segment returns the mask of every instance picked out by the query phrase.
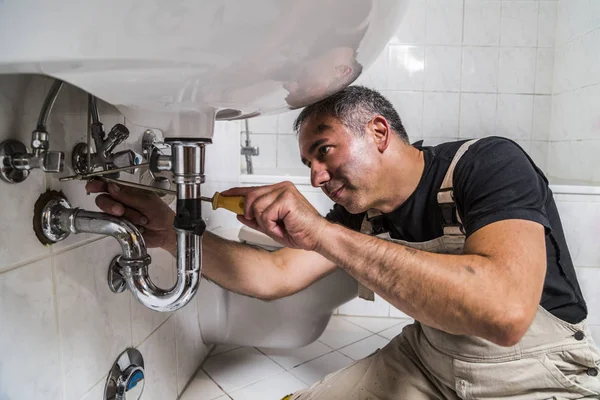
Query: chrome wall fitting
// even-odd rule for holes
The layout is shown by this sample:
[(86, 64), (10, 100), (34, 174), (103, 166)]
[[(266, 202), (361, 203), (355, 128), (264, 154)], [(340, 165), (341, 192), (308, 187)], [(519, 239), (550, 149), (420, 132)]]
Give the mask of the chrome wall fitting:
[(29, 171), (34, 168), (38, 168), (45, 172), (51, 173), (62, 172), (64, 167), (64, 153), (59, 151), (49, 151), (49, 135), (46, 128), (47, 119), (63, 84), (61, 80), (55, 80), (46, 97), (38, 118), (36, 129), (32, 132), (31, 143), (32, 152), (28, 152), (24, 144), (15, 140), (8, 140), (0, 144), (0, 165), (1, 169), (0, 178), (9, 183), (19, 183), (25, 180), (29, 175)]
[[(125, 169), (126, 172), (135, 173), (135, 166), (141, 162), (141, 157), (132, 150), (125, 150), (114, 153), (114, 149), (128, 138), (130, 133), (126, 126), (122, 124), (115, 124), (107, 135), (104, 131), (103, 124), (100, 122), (97, 107), (97, 101), (94, 96), (88, 95), (88, 118), (91, 122), (88, 134), (88, 143), (79, 143), (74, 146), (72, 153), (72, 166), (77, 174), (82, 175), (93, 171), (98, 168), (107, 171), (114, 169), (119, 169), (123, 170), (127, 167), (133, 167), (130, 169)], [(91, 142), (90, 135), (94, 143), (96, 151), (91, 151), (90, 146), (87, 144)], [(115, 171), (113, 178), (119, 178), (119, 172)]]
[[(173, 175), (171, 171), (172, 167), (171, 162), (171, 147), (165, 144), (158, 132), (149, 129), (144, 132), (142, 140), (142, 154), (145, 161), (149, 163), (151, 157), (160, 157), (162, 163), (166, 163), (166, 165), (161, 165), (161, 168), (157, 168), (155, 173), (150, 169), (145, 170), (140, 173), (139, 180), (140, 184), (162, 190), (158, 193), (165, 203), (170, 204), (176, 199), (175, 192), (172, 183)], [(170, 190), (174, 194), (169, 194)]]
[(141, 353), (136, 348), (127, 348), (116, 360), (108, 374), (104, 392), (104, 400), (136, 400), (140, 399), (145, 385), (144, 366), (144, 361)]
[(13, 166), (12, 159), (28, 152), (24, 144), (16, 140), (6, 140), (0, 144), (0, 177), (5, 181), (9, 183), (19, 183), (25, 180), (28, 176), (30, 171), (27, 169), (17, 169)]

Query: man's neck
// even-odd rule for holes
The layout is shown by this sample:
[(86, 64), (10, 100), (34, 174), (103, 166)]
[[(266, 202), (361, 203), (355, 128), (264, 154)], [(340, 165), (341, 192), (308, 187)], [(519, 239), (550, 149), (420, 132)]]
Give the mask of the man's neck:
[(384, 170), (386, 171), (381, 181), (380, 189), (381, 195), (381, 201), (376, 204), (375, 208), (383, 213), (387, 213), (391, 212), (403, 204), (416, 190), (424, 172), (425, 165), (424, 152), (410, 145), (403, 145), (392, 158), (388, 159), (388, 164)]

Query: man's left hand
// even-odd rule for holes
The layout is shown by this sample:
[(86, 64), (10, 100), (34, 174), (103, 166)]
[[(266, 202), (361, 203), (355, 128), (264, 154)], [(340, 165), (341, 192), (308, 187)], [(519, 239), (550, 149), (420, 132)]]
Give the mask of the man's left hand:
[(256, 187), (243, 187), (233, 188), (220, 193), (224, 196), (245, 196), (244, 216), (238, 216), (238, 221), (249, 227), (261, 231), (281, 244), (287, 247), (315, 251), (320, 241), (322, 233), (327, 222), (298, 190), (291, 182), (284, 182), (273, 185)]

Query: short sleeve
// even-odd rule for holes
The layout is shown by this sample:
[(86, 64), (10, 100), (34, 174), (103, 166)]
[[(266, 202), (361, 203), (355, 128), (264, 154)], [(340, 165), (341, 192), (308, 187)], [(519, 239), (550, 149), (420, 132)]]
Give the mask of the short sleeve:
[(331, 222), (339, 224), (356, 231), (360, 231), (361, 224), (365, 213), (357, 214), (352, 214), (347, 211), (344, 207), (336, 203), (334, 206), (326, 216), (326, 219)]
[(546, 211), (546, 203), (549, 193), (547, 182), (544, 177), (525, 153), (516, 143), (504, 138), (492, 137), (479, 140), (466, 152), (457, 164), (454, 174), (454, 194), (467, 236), (487, 225), (501, 220), (520, 219), (536, 222), (546, 227), (546, 233), (550, 233), (550, 225)]

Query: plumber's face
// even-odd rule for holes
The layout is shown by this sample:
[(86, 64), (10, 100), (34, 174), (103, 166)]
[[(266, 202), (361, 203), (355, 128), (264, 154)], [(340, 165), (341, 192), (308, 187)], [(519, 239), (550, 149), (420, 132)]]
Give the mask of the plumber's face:
[(373, 177), (377, 175), (376, 153), (373, 153), (373, 142), (369, 133), (366, 128), (362, 135), (353, 133), (336, 118), (329, 116), (310, 117), (303, 121), (299, 131), (299, 145), (302, 162), (311, 169), (311, 184), (315, 187), (320, 187), (327, 196), (335, 202), (343, 206), (351, 213), (358, 213), (366, 211), (373, 200)]

